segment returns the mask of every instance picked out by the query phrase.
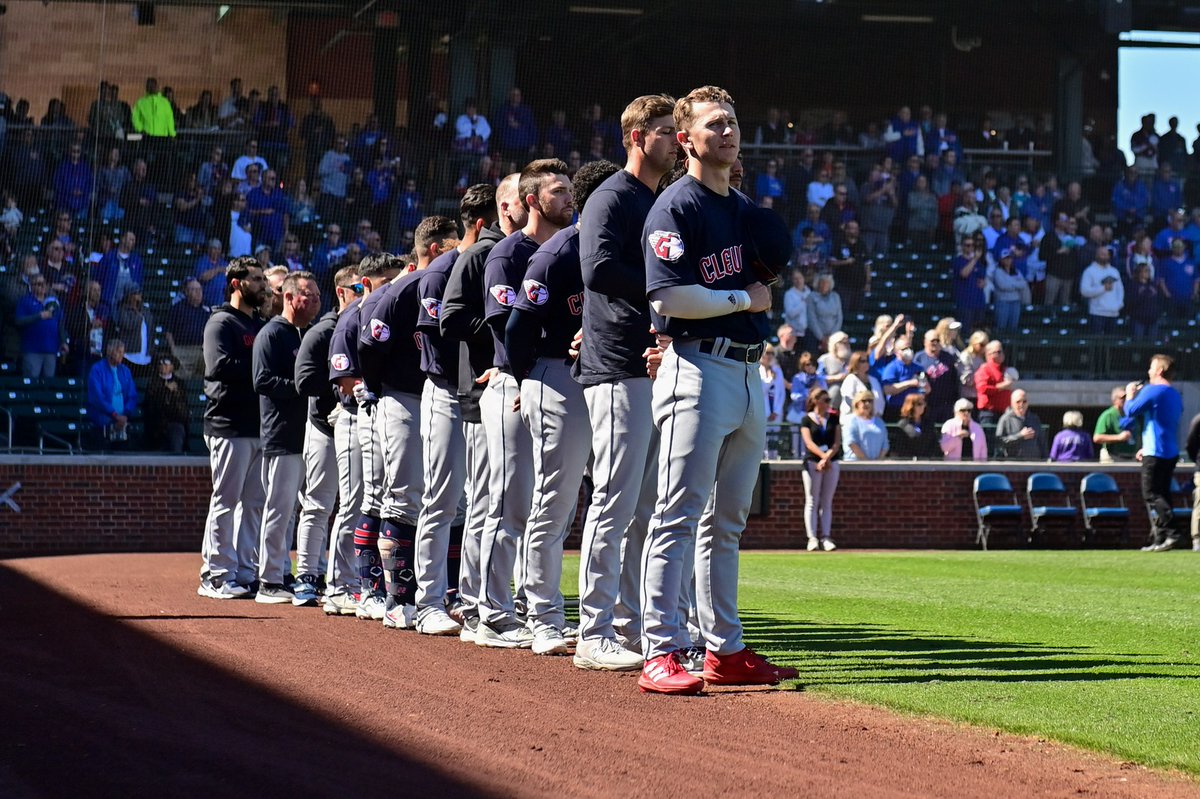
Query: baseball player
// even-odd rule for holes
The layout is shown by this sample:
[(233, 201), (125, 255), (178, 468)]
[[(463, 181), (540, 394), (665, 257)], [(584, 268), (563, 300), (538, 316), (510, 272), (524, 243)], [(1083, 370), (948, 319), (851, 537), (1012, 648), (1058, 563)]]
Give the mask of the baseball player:
[[(457, 599), (466, 508), (465, 495), (467, 452), (463, 426), (463, 413), (457, 390), (460, 368), (458, 343), (445, 340), (440, 331), (441, 305), (449, 277), (459, 255), (475, 245), (488, 222), (495, 222), (495, 188), (484, 183), (470, 187), (460, 201), (460, 216), (464, 232), (457, 246), (437, 256), (423, 272), (418, 284), (417, 336), (420, 343), (422, 368), (426, 375), (421, 407), (421, 439), (424, 467), (424, 490), (417, 528), (416, 574), (417, 586), (417, 631), (433, 635), (460, 634), (464, 609)], [(457, 620), (446, 610), (456, 611)]]
[[(304, 331), (320, 310), (320, 295), (315, 276), (307, 271), (289, 273), (282, 283), (283, 310), (265, 325), (255, 340), (253, 351), (253, 386), (259, 397), (264, 462), (262, 472), (266, 495), (260, 538), (259, 587), (255, 600), (264, 604), (316, 604), (316, 574), (302, 572), (301, 594), (298, 598), (289, 584), (291, 573), (289, 557), (295, 507), (304, 476), (303, 449), (306, 403), (296, 389), (295, 364)], [(301, 554), (305, 564), (314, 564), (320, 553), (310, 550)]]
[(678, 152), (673, 116), (674, 98), (652, 94), (633, 100), (622, 114), (623, 139), (627, 154), (626, 167), (603, 182), (589, 198), (588, 210), (580, 222), (579, 247), (585, 291), (581, 342), (576, 378), (583, 385), (592, 431), (594, 489), (584, 523), (579, 580), (580, 608), (580, 639), (574, 658), (575, 665), (584, 669), (631, 670), (641, 668), (640, 575), (642, 548), (657, 489), (658, 432), (651, 418), (651, 384), (643, 354), (655, 346), (645, 289), (645, 265), (640, 234), (662, 178), (674, 166)]
[(204, 416), (204, 436), (210, 455), (213, 488), (202, 547), (202, 564), (198, 594), (215, 599), (248, 598), (257, 579), (257, 551), (264, 494), (261, 476), (261, 451), (258, 407), (252, 385), (252, 348), (261, 325), (255, 313), (266, 297), (266, 285), (259, 265), (252, 257), (236, 257), (225, 269), (227, 303), (215, 308), (204, 328), (203, 347), (206, 405)]
[(387, 628), (413, 629), (416, 615), (415, 539), (423, 489), (422, 453), (420, 443), (421, 396), (425, 381), (416, 334), (420, 274), (450, 238), (457, 238), (457, 226), (451, 218), (433, 215), (422, 220), (415, 232), (416, 269), (398, 278), (383, 289), (371, 312), (360, 314), (359, 361), (367, 391), (378, 398), (377, 429), (382, 440), (385, 463), (382, 526), (378, 542), (387, 594), (383, 623)]
[[(295, 381), (298, 392), (308, 398), (309, 414), (305, 429), (303, 456), (305, 467), (305, 483), (300, 498), (301, 510), (297, 530), (297, 582), (293, 604), (315, 604), (318, 598), (315, 580), (306, 579), (319, 565), (311, 560), (311, 554), (323, 545), (329, 532), (329, 521), (338, 493), (337, 459), (334, 442), (335, 426), (344, 414), (328, 381), (330, 344), (338, 318), (358, 298), (353, 287), (358, 284), (356, 266), (341, 268), (334, 276), (335, 309), (321, 317), (303, 337), (295, 366)], [(344, 506), (339, 510), (338, 523), (330, 541), (324, 595), (325, 606), (334, 605), (334, 612), (353, 614), (356, 610), (352, 594), (357, 592), (358, 579), (351, 579), (356, 569), (353, 553), (353, 526)]]
[(537, 248), (574, 219), (566, 164), (557, 159), (535, 159), (522, 171), (518, 184), (519, 196), (529, 215), (524, 227), (495, 246), (487, 257), (484, 273), (484, 317), (493, 334), (494, 357), (492, 369), (484, 376), (489, 385), (481, 402), (490, 471), (489, 511), (481, 542), (481, 585), (479, 597), (480, 622), (476, 635), (476, 645), (503, 648), (530, 648), (533, 640), (533, 631), (518, 621), (510, 585), (533, 498), (531, 437), (519, 414), (519, 393), (504, 344), (505, 327), (521, 286), (527, 262)]
[(267, 299), (259, 308), (259, 313), (264, 322), (279, 315), (282, 311), (283, 305), (283, 290), (282, 285), (289, 272), (286, 266), (276, 265), (263, 268), (263, 274), (267, 284)]
[(384, 477), (384, 459), (382, 445), (375, 427), (377, 407), (367, 399), (358, 358), (358, 342), (361, 318), (367, 316), (381, 295), (378, 290), (401, 273), (402, 263), (394, 256), (382, 254), (365, 257), (359, 264), (358, 272), (363, 288), (363, 298), (338, 319), (330, 351), (330, 379), (336, 386), (344, 408), (356, 408), (355, 426), (361, 455), (361, 504), (357, 507), (359, 515), (355, 523), (354, 544), (360, 582), (360, 603), (355, 615), (359, 618), (382, 621), (386, 597), (377, 541), (381, 524), (380, 518)]
[(462, 409), (467, 471), (466, 492), (467, 508), (459, 586), (459, 600), (463, 603), (461, 641), (475, 643), (479, 620), (478, 599), (480, 592), (480, 545), (488, 511), (490, 474), (480, 403), (488, 381), (479, 379), (491, 370), (494, 353), (492, 334), (484, 321), (484, 269), (487, 257), (496, 244), (521, 229), (527, 221), (528, 213), (518, 196), (519, 173), (505, 176), (496, 189), (496, 221), (482, 228), (475, 243), (466, 249), (455, 262), (448, 279), (440, 310), (440, 328), (445, 340), (459, 342), (458, 398)]
[[(520, 412), (532, 438), (533, 497), (526, 533), (526, 586), (529, 624), (534, 634), (531, 650), (538, 655), (567, 654), (569, 644), (560, 587), (564, 539), (574, 518), (578, 497), (591, 449), (591, 433), (582, 386), (572, 378), (569, 350), (583, 311), (583, 282), (580, 269), (577, 226), (571, 225), (554, 234), (530, 258), (506, 330), (505, 346), (513, 376), (520, 386)], [(593, 189), (620, 167), (603, 160), (583, 165), (572, 182), (572, 202), (580, 211)]]
[[(695, 90), (677, 102), (674, 110), (677, 138), (688, 159), (688, 174), (663, 192), (650, 210), (644, 229), (647, 294), (656, 328), (671, 338), (653, 385), (653, 413), (661, 435), (658, 499), (648, 533), (643, 562), (643, 632), (645, 663), (637, 684), (642, 691), (669, 694), (695, 694), (706, 684), (768, 684), (796, 676), (796, 670), (775, 666), (744, 646), (737, 610), (738, 543), (745, 524), (765, 439), (765, 415), (756, 365), (769, 329), (770, 289), (758, 280), (749, 264), (747, 220), (753, 207), (747, 198), (729, 187), (729, 172), (739, 153), (740, 133), (731, 97), (722, 89), (710, 86)], [(702, 678), (687, 673), (677, 657), (680, 620), (678, 606), (687, 548), (695, 547), (696, 592), (700, 627), (708, 650)]]

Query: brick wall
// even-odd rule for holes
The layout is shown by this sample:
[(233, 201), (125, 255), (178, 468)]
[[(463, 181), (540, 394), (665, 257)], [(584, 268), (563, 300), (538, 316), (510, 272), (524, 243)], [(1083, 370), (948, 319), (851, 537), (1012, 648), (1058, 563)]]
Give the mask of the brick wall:
[[(206, 458), (66, 456), (0, 456), (0, 495), (17, 481), (23, 486), (14, 496), (22, 511), (18, 514), (0, 505), (0, 557), (114, 551), (198, 551), (209, 495), (209, 474)], [(967, 465), (885, 463), (844, 465), (835, 499), (833, 536), (845, 548), (972, 548), (975, 544), (975, 519), (970, 490), (977, 467)], [(804, 493), (798, 464), (772, 463), (768, 491), (769, 515), (752, 517), (743, 541), (746, 547), (797, 548), (805, 544), (803, 517)], [(1139, 545), (1148, 524), (1138, 497), (1136, 466), (1105, 467), (1118, 479), (1132, 513), (1131, 540)], [(1006, 464), (1002, 470), (1021, 492), (1029, 472), (1044, 469), (1044, 464)], [(1079, 478), (1093, 467), (1056, 467), (1076, 504)], [(578, 547), (578, 522), (567, 546)]]
[(7, 13), (0, 17), (0, 85), (14, 100), (23, 96), (31, 102), (31, 114), (39, 121), (52, 97), (67, 100), (71, 117), (78, 123), (85, 124), (88, 105), (101, 78), (120, 85), (122, 98), (131, 105), (144, 93), (144, 79), (152, 75), (176, 90), (177, 101), (185, 110), (205, 87), (213, 91), (217, 102), (228, 93), (228, 81), (234, 76), (243, 76), (246, 90), (277, 85), (286, 93), (287, 16), (270, 10), (235, 7), (218, 23), (216, 6), (157, 5), (154, 26), (137, 26), (132, 3), (43, 3), (38, 0), (7, 0)]

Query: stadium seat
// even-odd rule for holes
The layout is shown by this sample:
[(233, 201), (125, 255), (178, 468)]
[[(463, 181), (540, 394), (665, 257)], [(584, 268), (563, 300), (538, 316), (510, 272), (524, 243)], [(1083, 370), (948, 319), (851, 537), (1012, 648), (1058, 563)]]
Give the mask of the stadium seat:
[[(974, 481), (973, 494), (978, 524), (977, 542), (985, 552), (988, 547), (989, 538), (997, 522), (1004, 521), (1013, 524), (1019, 540), (1025, 539), (1021, 532), (1023, 510), (1007, 477), (997, 473), (985, 473), (977, 476)], [(1005, 499), (1012, 500), (1006, 504), (1000, 501)]]
[(1029, 476), (1026, 487), (1028, 504), (1031, 520), (1031, 534), (1034, 539), (1043, 538), (1048, 531), (1048, 523), (1052, 520), (1060, 520), (1073, 529), (1077, 511), (1070, 501), (1064, 485), (1058, 475), (1046, 472), (1039, 472)]
[(1080, 481), (1080, 502), (1085, 530), (1085, 543), (1090, 546), (1095, 546), (1099, 535), (1104, 529), (1104, 524), (1110, 522), (1119, 523), (1121, 547), (1127, 546), (1129, 539), (1129, 513), (1120, 490), (1115, 481), (1110, 475), (1103, 473), (1089, 473)]
[(1190, 525), (1193, 505), (1193, 486), (1189, 483), (1180, 481), (1172, 477), (1171, 490), (1171, 497), (1173, 520), (1177, 523), (1182, 522), (1186, 525)]

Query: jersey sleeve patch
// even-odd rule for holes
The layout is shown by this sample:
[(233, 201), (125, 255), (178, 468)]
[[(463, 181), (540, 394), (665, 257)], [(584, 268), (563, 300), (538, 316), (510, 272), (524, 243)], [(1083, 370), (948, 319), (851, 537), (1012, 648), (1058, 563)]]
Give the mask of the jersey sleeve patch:
[(428, 316), (433, 319), (438, 319), (440, 315), (441, 301), (435, 297), (421, 298), (421, 304)]
[(538, 306), (544, 305), (549, 300), (549, 292), (547, 286), (537, 280), (531, 279), (527, 279), (522, 284), (526, 296), (531, 303)]
[(670, 231), (656, 230), (649, 235), (648, 240), (651, 247), (656, 256), (663, 261), (674, 262), (679, 260), (684, 254), (684, 245), (681, 237), (678, 233)]
[(350, 360), (347, 354), (343, 353), (336, 353), (331, 358), (331, 365), (334, 371), (347, 371), (350, 366)]
[(500, 284), (491, 287), (489, 291), (491, 295), (500, 306), (507, 307), (511, 307), (515, 304), (517, 295), (514, 289), (510, 286)]
[(390, 327), (384, 322), (377, 318), (370, 319), (370, 332), (373, 339), (382, 342), (386, 342), (390, 337)]

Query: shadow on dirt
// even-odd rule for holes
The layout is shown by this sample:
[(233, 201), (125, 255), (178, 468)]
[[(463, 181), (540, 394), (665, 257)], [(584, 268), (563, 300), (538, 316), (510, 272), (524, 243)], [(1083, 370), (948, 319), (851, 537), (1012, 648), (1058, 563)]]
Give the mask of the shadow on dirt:
[[(275, 688), (250, 681), (232, 671), (182, 653), (131, 625), (96, 613), (0, 563), (0, 797), (94, 796), (157, 797), (308, 795), (349, 796), (385, 787), (412, 796), (489, 796), (489, 786), (464, 783), (404, 751), (364, 735), (354, 727), (354, 718), (335, 718), (297, 703)], [(312, 653), (313, 669), (342, 670), (347, 680), (356, 680), (353, 663), (323, 662), (320, 653)], [(295, 651), (280, 651), (280, 659), (298, 657)]]

